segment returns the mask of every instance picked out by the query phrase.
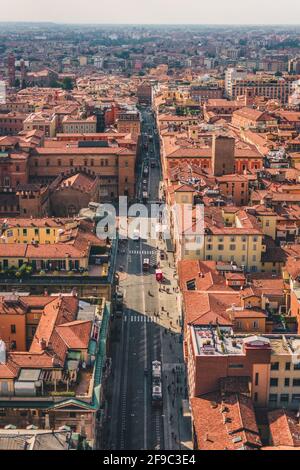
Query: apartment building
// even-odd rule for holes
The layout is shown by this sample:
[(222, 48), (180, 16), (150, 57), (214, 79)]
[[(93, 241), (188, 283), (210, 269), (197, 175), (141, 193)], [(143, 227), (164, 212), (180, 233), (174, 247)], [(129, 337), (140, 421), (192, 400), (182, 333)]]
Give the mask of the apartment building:
[[(162, 162), (165, 174), (170, 169), (174, 168), (179, 164), (184, 163), (188, 165), (192, 164), (210, 172), (212, 171), (212, 158), (213, 152), (211, 140), (206, 145), (202, 143), (191, 145), (177, 145), (179, 144), (170, 145), (171, 136), (165, 135), (162, 138)], [(240, 141), (236, 139), (234, 150), (234, 158), (233, 173), (242, 174), (248, 170), (258, 170), (263, 168), (263, 155), (258, 151), (254, 145), (249, 144)], [(227, 159), (222, 164), (226, 164)]]
[(195, 259), (216, 261), (233, 262), (249, 271), (255, 272), (261, 269), (261, 260), (262, 254), (266, 249), (264, 241), (264, 234), (254, 217), (250, 216), (244, 209), (222, 208), (206, 208), (204, 222), (204, 234), (203, 238), (199, 243), (197, 249), (189, 249), (189, 246), (197, 241), (197, 236), (189, 235), (187, 229), (183, 232), (181, 238), (178, 234), (178, 241), (177, 245), (178, 255), (182, 259)]
[(62, 121), (62, 132), (65, 134), (73, 134), (84, 133), (91, 134), (96, 133), (97, 129), (97, 120), (96, 116), (91, 116), (85, 119), (82, 119), (70, 116), (65, 116)]
[(178, 263), (178, 269), (185, 329), (190, 325), (204, 326), (215, 325), (230, 326), (234, 332), (253, 333), (253, 334), (271, 332), (283, 327), (277, 316), (280, 312), (286, 312), (287, 299), (284, 289), (284, 281), (280, 275), (275, 276), (270, 273), (262, 273), (248, 274), (235, 264), (218, 263), (211, 261), (183, 260)]
[(112, 290), (113, 262), (115, 255), (115, 244), (99, 238), (94, 231), (94, 223), (81, 219), (45, 218), (36, 219), (32, 218), (2, 219), (1, 224), (0, 263), (1, 274), (0, 279), (1, 289), (6, 292), (9, 287), (16, 286), (20, 289), (26, 289), (33, 293), (41, 294), (45, 291), (70, 293), (74, 287), (82, 297), (92, 297), (100, 295), (110, 300)]
[(0, 299), (0, 311), (1, 325), (4, 318), (6, 328), (0, 341), (0, 402), (1, 424), (9, 426), (18, 426), (24, 429), (28, 426), (35, 426), (41, 429), (58, 429), (64, 427), (72, 432), (80, 434), (84, 430), (87, 441), (92, 449), (101, 442), (102, 422), (103, 416), (99, 409), (106, 403), (105, 391), (108, 372), (107, 342), (109, 337), (109, 327), (110, 305), (102, 299), (98, 306), (82, 303), (75, 295), (37, 296), (10, 294)]
[(118, 115), (117, 124), (117, 132), (122, 133), (131, 134), (132, 137), (136, 142), (139, 136), (141, 128), (140, 115), (139, 111), (133, 110), (121, 110)]
[(262, 335), (250, 336), (235, 334), (225, 326), (221, 325), (217, 328), (189, 326), (186, 341), (186, 355), (187, 359), (189, 388), (191, 397), (198, 396), (218, 390), (220, 379), (228, 377), (248, 377), (250, 395), (255, 407), (259, 407), (275, 409), (282, 407), (298, 410), (300, 401), (300, 364), (298, 355), (299, 351), (300, 337), (296, 335)]
[(26, 118), (27, 115), (21, 113), (11, 112), (4, 114), (0, 114), (0, 135), (6, 136), (11, 135), (16, 135), (23, 130), (23, 123)]
[(106, 141), (100, 144), (96, 141), (89, 142), (81, 141), (70, 143), (62, 141), (58, 141), (53, 145), (42, 147), (37, 147), (32, 152), (29, 163), (29, 170), (32, 182), (39, 182), (48, 183), (52, 181), (60, 174), (65, 176), (82, 171), (94, 177), (98, 177), (100, 181), (100, 195), (103, 200), (112, 199), (116, 198), (120, 195), (126, 195), (130, 198), (134, 198), (135, 184), (135, 166), (136, 152), (130, 149), (116, 145), (109, 145)]
[(57, 130), (57, 117), (55, 113), (36, 112), (38, 113), (33, 113), (28, 116), (24, 121), (23, 126), (24, 131), (28, 131), (39, 130), (43, 131), (45, 137), (55, 137)]
[(151, 106), (153, 101), (153, 88), (151, 84), (145, 82), (141, 84), (140, 84), (137, 89), (137, 96), (139, 104), (144, 105)]
[(271, 115), (269, 113), (245, 107), (240, 109), (233, 112), (232, 117), (232, 125), (239, 129), (240, 128), (246, 129), (250, 128), (254, 128), (258, 130), (264, 130), (266, 131), (276, 127), (277, 125), (277, 119)]
[(265, 75), (261, 74), (253, 75), (248, 74), (243, 71), (229, 69), (226, 74), (225, 82), (226, 96), (234, 101), (239, 96), (245, 95), (250, 91), (253, 96), (263, 96), (271, 100), (277, 100), (283, 104), (287, 104), (289, 96), (292, 92), (292, 84), (294, 80), (291, 76), (277, 77), (270, 75)]
[(207, 83), (203, 83), (198, 85), (197, 84), (191, 85), (190, 89), (190, 93), (191, 99), (200, 104), (203, 104), (213, 99), (221, 99), (223, 96), (223, 92), (224, 94), (223, 88), (216, 83)]

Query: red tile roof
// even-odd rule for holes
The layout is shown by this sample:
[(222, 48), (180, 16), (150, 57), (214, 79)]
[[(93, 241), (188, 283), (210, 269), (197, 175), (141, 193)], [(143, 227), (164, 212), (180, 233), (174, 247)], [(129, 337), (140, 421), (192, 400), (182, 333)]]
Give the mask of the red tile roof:
[(62, 339), (66, 345), (69, 349), (87, 349), (88, 347), (90, 336), (91, 331), (92, 323), (91, 321), (75, 321), (66, 324), (57, 326), (56, 330), (58, 334)]
[(287, 410), (279, 409), (278, 410), (270, 411), (268, 414), (269, 427), (270, 431), (270, 436), (274, 446), (276, 447), (281, 446), (285, 446), (300, 447), (300, 426), (298, 420), (293, 412)]
[(250, 398), (241, 394), (228, 394), (222, 399), (220, 392), (214, 392), (195, 398), (191, 398), (191, 405), (198, 450), (252, 450), (259, 449), (262, 445), (256, 421), (252, 402)]
[(71, 296), (73, 297), (57, 297), (51, 302), (45, 306), (44, 312), (40, 320), (30, 348), (30, 353), (42, 352), (42, 346), (41, 341), (45, 341), (46, 347), (51, 346), (56, 353), (55, 347), (52, 343), (52, 337), (55, 326), (74, 321), (76, 317), (79, 303), (78, 298)]

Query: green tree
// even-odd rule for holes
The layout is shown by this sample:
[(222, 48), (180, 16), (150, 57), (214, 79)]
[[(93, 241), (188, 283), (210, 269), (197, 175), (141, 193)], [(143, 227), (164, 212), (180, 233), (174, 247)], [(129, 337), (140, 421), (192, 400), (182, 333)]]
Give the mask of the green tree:
[(74, 86), (73, 87), (73, 82), (71, 78), (69, 77), (65, 77), (63, 80), (62, 84), (62, 88), (65, 90), (72, 90)]
[(53, 79), (50, 83), (50, 87), (53, 88), (58, 88), (60, 87), (60, 83), (58, 81), (54, 80)]

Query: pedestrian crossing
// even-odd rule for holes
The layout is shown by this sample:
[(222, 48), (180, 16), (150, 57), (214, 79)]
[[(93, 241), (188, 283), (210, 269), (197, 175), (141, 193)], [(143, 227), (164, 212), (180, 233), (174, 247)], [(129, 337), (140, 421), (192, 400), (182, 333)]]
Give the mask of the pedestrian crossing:
[(123, 320), (124, 322), (141, 323), (152, 323), (156, 321), (156, 317), (155, 316), (139, 315), (129, 315), (131, 314), (123, 316)]
[(157, 251), (158, 250), (154, 249), (152, 250), (129, 250), (129, 254), (132, 255), (136, 254), (141, 255), (139, 254), (143, 255), (147, 255), (149, 256), (156, 255)]

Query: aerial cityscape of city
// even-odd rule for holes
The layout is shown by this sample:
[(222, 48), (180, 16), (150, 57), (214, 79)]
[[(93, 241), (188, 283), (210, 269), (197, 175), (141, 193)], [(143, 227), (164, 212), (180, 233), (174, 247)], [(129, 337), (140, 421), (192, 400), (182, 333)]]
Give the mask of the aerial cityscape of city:
[[(134, 467), (143, 453), (156, 459), (148, 464), (197, 464), (199, 451), (247, 450), (300, 450), (300, 25), (281, 25), (241, 24), (188, 24), (147, 24), (116, 24), (101, 24), (64, 18), (46, 21), (42, 16), (20, 19), (21, 11), (0, 21), (0, 450), (89, 450), (105, 452), (112, 459), (104, 464), (124, 464)], [(137, 456), (127, 461), (113, 461), (126, 451)], [(113, 17), (114, 6), (105, 5)]]

